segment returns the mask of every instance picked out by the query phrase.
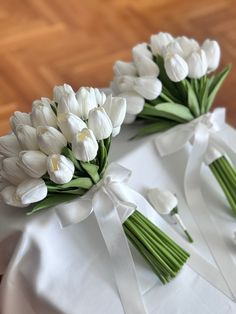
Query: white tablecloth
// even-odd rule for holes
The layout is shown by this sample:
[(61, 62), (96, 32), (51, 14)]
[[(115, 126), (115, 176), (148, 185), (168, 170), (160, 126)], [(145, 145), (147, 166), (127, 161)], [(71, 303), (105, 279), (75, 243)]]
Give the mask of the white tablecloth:
[[(24, 215), (24, 209), (16, 209), (0, 204), (0, 273), (5, 273), (0, 288), (0, 314), (31, 314), (35, 313), (52, 314), (118, 314), (124, 313), (115, 284), (108, 254), (93, 214), (82, 223), (68, 227), (61, 230), (54, 210), (47, 210), (29, 218)], [(127, 140), (136, 130), (132, 127), (126, 127), (112, 145), (111, 159), (117, 161), (132, 170), (133, 174), (129, 185), (144, 195), (148, 187), (159, 186), (166, 187), (177, 193), (180, 203), (180, 211), (195, 241), (194, 249), (213, 265), (214, 263), (204, 242), (185, 204), (181, 181), (183, 175), (187, 152), (180, 152), (177, 159), (172, 156), (163, 160), (157, 156), (151, 137), (131, 142)], [(132, 249), (139, 279), (142, 289), (145, 303), (150, 314), (231, 314), (236, 313), (236, 304), (186, 265), (174, 281), (164, 286), (159, 281), (136, 251)], [(210, 209), (215, 211), (214, 215), (216, 224), (227, 224), (227, 228), (223, 231), (234, 256), (236, 251), (230, 238), (235, 227), (235, 221), (231, 214), (223, 195), (209, 172), (204, 169), (204, 194)], [(181, 231), (176, 229), (180, 236)]]

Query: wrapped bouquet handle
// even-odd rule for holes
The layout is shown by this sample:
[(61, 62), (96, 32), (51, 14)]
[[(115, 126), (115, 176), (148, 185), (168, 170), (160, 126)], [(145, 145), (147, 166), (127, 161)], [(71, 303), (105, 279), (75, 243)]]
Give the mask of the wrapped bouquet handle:
[[(62, 227), (81, 222), (94, 212), (101, 232), (111, 259), (115, 278), (117, 286), (125, 313), (130, 314), (136, 313), (141, 314), (147, 313), (143, 301), (138, 282), (134, 264), (126, 236), (123, 230), (122, 223), (135, 211), (136, 205), (127, 202), (124, 198), (128, 199), (128, 195), (125, 195), (125, 183), (130, 176), (131, 172), (127, 169), (117, 164), (111, 164), (108, 168), (103, 178), (89, 193), (85, 199), (79, 198), (69, 203), (56, 207), (56, 210)], [(117, 196), (123, 194), (123, 201)], [(127, 281), (129, 284), (129, 289), (127, 289)], [(80, 210), (82, 208), (82, 214)]]
[[(218, 231), (214, 226), (211, 217), (206, 209), (206, 205), (201, 192), (201, 180), (200, 175), (201, 167), (204, 161), (208, 164), (212, 164), (221, 157), (225, 153), (231, 154), (236, 152), (221, 136), (221, 131), (226, 128), (225, 119), (225, 109), (220, 108), (214, 110), (213, 113), (208, 113), (186, 124), (179, 125), (157, 136), (155, 144), (160, 155), (165, 156), (169, 155), (182, 149), (187, 142), (191, 141), (193, 146), (189, 155), (185, 171), (184, 184), (185, 196), (193, 217), (197, 224), (201, 232), (222, 275), (235, 299), (236, 297), (236, 279), (233, 271), (235, 267), (230, 254), (224, 244), (224, 240)], [(214, 230), (214, 236), (205, 235), (203, 231), (207, 225), (211, 225)], [(225, 253), (223, 255), (220, 247), (224, 247)]]

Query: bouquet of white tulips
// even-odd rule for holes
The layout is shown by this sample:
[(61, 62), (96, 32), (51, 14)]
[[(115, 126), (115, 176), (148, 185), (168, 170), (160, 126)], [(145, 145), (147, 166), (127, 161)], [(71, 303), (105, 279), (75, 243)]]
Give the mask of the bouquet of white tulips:
[[(75, 93), (69, 85), (65, 84), (61, 86), (55, 86), (53, 93), (53, 99), (42, 98), (33, 102), (31, 113), (15, 112), (10, 121), (13, 133), (0, 137), (0, 155), (1, 165), (0, 177), (2, 186), (0, 195), (6, 204), (17, 207), (27, 207), (34, 203), (26, 213), (31, 214), (43, 209), (57, 205), (82, 196), (102, 180), (108, 164), (108, 157), (112, 137), (118, 134), (126, 112), (126, 99), (118, 97), (107, 96), (97, 89), (82, 87)], [(167, 282), (174, 277), (186, 261), (189, 255), (138, 211), (136, 209), (123, 224), (124, 230), (130, 240), (150, 264), (163, 283)]]
[[(127, 111), (125, 123), (132, 123), (137, 118), (147, 124), (137, 133), (137, 137), (167, 130), (177, 125), (187, 123), (196, 119), (204, 115), (209, 112), (219, 89), (230, 71), (230, 66), (228, 66), (219, 73), (215, 75), (211, 73), (216, 70), (220, 61), (220, 48), (217, 41), (206, 39), (201, 46), (196, 40), (184, 36), (175, 38), (170, 33), (159, 33), (150, 37), (150, 43), (143, 43), (136, 46), (132, 49), (133, 61), (130, 62), (117, 61), (113, 67), (115, 76), (113, 81), (111, 87), (115, 95), (126, 98), (127, 102)], [(211, 147), (209, 154), (217, 157), (208, 164), (211, 170), (217, 179), (225, 194), (234, 213), (236, 214), (236, 172), (227, 156), (219, 151), (217, 147)]]

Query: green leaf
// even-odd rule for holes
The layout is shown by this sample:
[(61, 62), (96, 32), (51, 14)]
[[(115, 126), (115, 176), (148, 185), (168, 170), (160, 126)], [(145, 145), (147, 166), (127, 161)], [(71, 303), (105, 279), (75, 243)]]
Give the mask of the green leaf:
[(93, 181), (95, 183), (97, 183), (100, 179), (100, 177), (98, 173), (99, 168), (100, 167), (94, 164), (85, 162), (80, 162), (82, 168), (86, 171)]
[(164, 120), (154, 123), (148, 125), (139, 130), (138, 132), (132, 139), (139, 137), (141, 137), (152, 134), (160, 132), (165, 131), (176, 125), (177, 123), (173, 121)]
[(64, 147), (62, 151), (62, 154), (68, 158), (74, 163), (75, 167), (81, 174), (84, 173), (83, 168), (81, 167), (79, 162), (75, 157), (72, 151), (72, 150), (67, 147)]
[(208, 102), (206, 110), (207, 113), (209, 111), (211, 107), (218, 92), (224, 81), (228, 75), (231, 69), (231, 65), (228, 65), (226, 68), (217, 75), (215, 77), (211, 84), (209, 92)]
[(186, 122), (190, 121), (195, 118), (194, 117), (186, 106), (174, 103), (164, 103), (156, 105), (153, 109), (153, 107), (147, 104), (144, 105), (144, 108), (141, 114), (159, 117), (161, 117), (178, 122), (183, 123), (181, 122)]
[(186, 85), (188, 94), (188, 106), (190, 110), (193, 114), (196, 117), (200, 115), (200, 108), (199, 104), (198, 99), (195, 92), (193, 87), (189, 81), (187, 80), (185, 80)]
[(43, 209), (44, 209), (57, 205), (61, 203), (70, 201), (79, 196), (77, 195), (71, 195), (60, 194), (56, 195), (50, 196), (40, 202), (35, 205), (31, 211), (27, 212), (27, 215), (30, 215)]
[(75, 187), (78, 188), (89, 189), (93, 186), (93, 182), (90, 178), (86, 177), (82, 177), (75, 179), (65, 184), (59, 185), (47, 185), (49, 191), (53, 191), (56, 190), (60, 191)]
[(106, 148), (104, 144), (104, 141), (102, 140), (100, 141), (99, 142), (99, 148), (98, 153), (97, 157), (98, 155), (99, 165), (99, 172), (101, 178), (106, 168), (108, 161), (108, 156)]

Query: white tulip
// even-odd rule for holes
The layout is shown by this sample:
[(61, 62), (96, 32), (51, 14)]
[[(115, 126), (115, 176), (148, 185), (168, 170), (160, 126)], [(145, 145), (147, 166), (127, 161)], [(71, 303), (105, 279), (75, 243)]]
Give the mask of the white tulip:
[(192, 52), (187, 59), (188, 66), (189, 68), (189, 72), (188, 76), (191, 78), (198, 79), (205, 75), (207, 72), (208, 66), (206, 54), (203, 49), (198, 49), (200, 50), (194, 51)]
[(159, 68), (155, 62), (149, 58), (145, 56), (141, 55), (137, 55), (135, 62), (136, 67), (138, 71), (139, 76), (150, 76), (157, 77), (159, 74)]
[(8, 206), (21, 207), (26, 207), (29, 205), (22, 204), (22, 203), (16, 196), (16, 187), (14, 186), (6, 186), (0, 193), (0, 194), (5, 204), (10, 205)]
[(220, 47), (217, 41), (213, 40), (206, 39), (203, 44), (201, 48), (205, 51), (208, 64), (208, 69), (209, 71), (213, 71), (216, 70), (219, 65), (221, 52), (220, 49)]
[(75, 134), (76, 134), (84, 128), (88, 127), (87, 126), (85, 122), (77, 116), (71, 113), (64, 113), (58, 115), (58, 125), (61, 130), (63, 134), (66, 138), (68, 142), (72, 142), (72, 140)]
[(134, 47), (133, 46), (132, 53), (134, 62), (136, 63), (138, 59), (141, 56), (139, 55), (144, 56), (152, 60), (152, 54), (148, 48), (147, 43), (143, 43), (139, 44)]
[(166, 215), (170, 214), (173, 209), (178, 206), (178, 201), (174, 194), (167, 190), (163, 190), (158, 188), (153, 188), (148, 191), (148, 198), (153, 207), (159, 214)]
[(33, 178), (40, 178), (47, 173), (47, 164), (46, 166), (47, 161), (47, 155), (39, 151), (34, 151), (28, 150), (30, 151), (22, 151), (19, 155), (19, 160), (17, 163), (20, 168), (23, 169), (26, 174)]
[(87, 120), (88, 118), (89, 113), (93, 108), (97, 107), (97, 102), (95, 93), (90, 90), (89, 90), (84, 87), (82, 87), (77, 91), (76, 96), (79, 106), (79, 114), (78, 114), (83, 120)]
[(132, 115), (136, 115), (142, 111), (145, 103), (144, 98), (140, 96), (137, 92), (133, 91), (133, 92), (132, 91), (128, 92), (120, 93), (118, 96), (126, 99), (127, 105), (127, 113)]
[(99, 90), (100, 89), (94, 88), (95, 89), (91, 88), (90, 89), (90, 90), (93, 89), (95, 94), (96, 103), (101, 106), (105, 103), (106, 99), (106, 96), (104, 92)]
[(64, 86), (55, 86), (53, 91), (55, 100), (58, 104), (57, 109), (57, 114), (69, 112), (73, 113), (77, 115), (79, 114), (79, 106), (75, 96), (75, 94), (71, 86), (67, 84), (62, 85)]
[(127, 75), (123, 75), (125, 76), (121, 76), (115, 77), (115, 80), (120, 92), (125, 92), (132, 91), (133, 89), (133, 87), (136, 77), (129, 76)]
[(190, 53), (199, 49), (200, 47), (197, 41), (191, 38), (187, 38), (186, 36), (180, 36), (182, 37), (177, 37), (176, 40), (182, 49), (183, 52), (182, 57), (186, 58)]
[(18, 164), (19, 158), (17, 157), (8, 157), (3, 160), (2, 168), (1, 172), (1, 176), (6, 180), (13, 184), (13, 185), (17, 185), (23, 181), (28, 178), (28, 175), (20, 168)]
[(164, 60), (164, 64), (166, 72), (170, 80), (174, 82), (178, 82), (184, 80), (188, 74), (188, 66), (185, 60), (180, 56), (176, 54), (167, 54)]
[(92, 160), (97, 156), (98, 148), (98, 144), (96, 139), (92, 131), (92, 130), (87, 129), (85, 128), (75, 136), (72, 142), (72, 150), (76, 158), (81, 161), (88, 162)]
[(120, 127), (124, 120), (126, 112), (127, 106), (125, 98), (117, 97), (112, 97), (112, 95), (109, 95), (103, 107), (104, 108), (112, 123), (113, 128), (117, 128)]
[(7, 135), (0, 137), (0, 154), (1, 154), (6, 157), (8, 157), (17, 156), (21, 150), (22, 150), (18, 141), (15, 135), (14, 134), (10, 134), (8, 135)]
[(53, 154), (48, 157), (47, 162), (47, 170), (50, 177), (50, 180), (57, 184), (64, 184), (69, 182), (72, 180), (75, 169), (73, 162), (69, 159), (62, 155)]
[(146, 99), (151, 100), (156, 99), (160, 94), (162, 90), (162, 85), (161, 81), (156, 78), (150, 77), (139, 77), (141, 78), (136, 78), (134, 85), (134, 90)]
[(150, 40), (150, 44), (152, 52), (155, 55), (163, 55), (164, 49), (168, 44), (174, 40), (173, 36), (171, 34), (167, 33), (159, 32), (161, 33), (156, 34), (151, 36)]
[(32, 109), (31, 117), (32, 123), (34, 127), (41, 126), (51, 126), (56, 127), (57, 125), (57, 119), (55, 114), (51, 106), (51, 102), (50, 99), (46, 98), (41, 98), (41, 100), (36, 100), (33, 102)]
[(92, 130), (97, 140), (100, 140), (108, 138), (111, 135), (112, 131), (112, 123), (104, 108), (102, 107), (92, 109), (89, 113), (88, 120), (88, 128)]
[(14, 132), (16, 131), (16, 127), (19, 125), (32, 125), (31, 121), (30, 114), (22, 112), (16, 111), (13, 116), (10, 117), (10, 121), (11, 127)]
[(131, 124), (135, 121), (136, 117), (136, 116), (137, 115), (133, 114), (126, 113), (125, 119), (124, 120), (124, 124)]
[(28, 205), (32, 203), (38, 202), (45, 198), (47, 195), (47, 187), (45, 183), (42, 179), (28, 179), (19, 184), (17, 188), (15, 195), (16, 195), (16, 199), (20, 201), (23, 204)]
[(16, 129), (16, 135), (21, 146), (24, 150), (38, 150), (39, 146), (38, 146), (36, 130), (34, 127), (26, 125), (18, 125)]
[(132, 76), (136, 76), (137, 74), (137, 70), (135, 66), (132, 62), (126, 62), (118, 60), (119, 61), (116, 61), (113, 67), (114, 74), (117, 76), (121, 76), (125, 75)]
[(167, 46), (163, 48), (163, 56), (166, 56), (168, 54), (170, 55), (177, 54), (183, 57), (184, 53), (184, 52), (181, 47), (179, 43), (177, 41), (173, 41), (171, 42), (167, 45)]
[(44, 153), (48, 155), (53, 154), (60, 154), (63, 148), (67, 146), (67, 141), (65, 137), (61, 132), (56, 129), (52, 127), (46, 127), (40, 126), (38, 127), (37, 128), (37, 137), (40, 150), (44, 152)]

